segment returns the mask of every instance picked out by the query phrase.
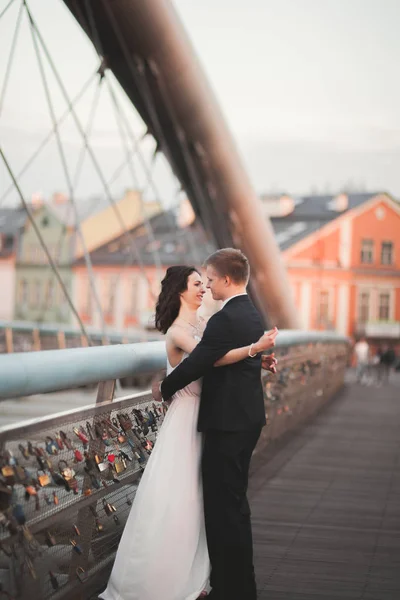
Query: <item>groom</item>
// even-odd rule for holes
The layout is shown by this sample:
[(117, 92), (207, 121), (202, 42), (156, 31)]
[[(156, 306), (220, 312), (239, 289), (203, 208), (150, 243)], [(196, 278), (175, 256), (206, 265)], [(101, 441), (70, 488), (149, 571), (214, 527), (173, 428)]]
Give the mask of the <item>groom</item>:
[[(208, 287), (214, 299), (223, 301), (222, 309), (210, 318), (201, 341), (193, 351), (161, 384), (161, 394), (164, 400), (168, 400), (180, 389), (203, 376), (203, 381), (197, 431), (204, 432), (204, 450), (202, 460), (202, 472), (206, 534), (212, 570), (210, 600), (255, 600), (257, 596), (253, 562), (252, 536), (249, 505), (246, 497), (250, 460), (265, 421), (265, 413), (261, 380), (261, 357), (252, 353), (251, 347), (248, 358), (238, 363), (218, 368), (213, 368), (214, 363), (232, 349), (249, 345), (257, 341), (264, 332), (262, 321), (246, 292), (249, 276), (249, 266), (247, 258), (238, 250), (227, 248), (215, 252), (205, 262)], [(275, 358), (265, 358), (264, 367), (275, 372)], [(275, 331), (271, 336), (271, 347), (275, 336)]]

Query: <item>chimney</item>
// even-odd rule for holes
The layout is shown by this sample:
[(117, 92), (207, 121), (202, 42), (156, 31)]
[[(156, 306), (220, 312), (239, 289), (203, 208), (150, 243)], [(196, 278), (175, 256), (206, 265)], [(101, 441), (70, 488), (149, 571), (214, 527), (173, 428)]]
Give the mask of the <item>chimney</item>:
[(284, 217), (292, 213), (294, 209), (295, 205), (293, 198), (285, 194), (278, 196), (265, 195), (261, 197), (262, 203), (263, 208), (265, 216), (272, 217)]
[(33, 193), (31, 197), (31, 203), (34, 210), (36, 210), (42, 206), (43, 206), (44, 202), (44, 200), (41, 192), (35, 192), (37, 193)]
[(348, 209), (348, 195), (344, 193), (340, 193), (332, 199), (332, 200), (329, 204), (329, 208), (334, 211), (338, 212), (342, 212)]
[(55, 205), (66, 205), (68, 202), (68, 198), (65, 194), (58, 192), (57, 192), (53, 194), (52, 199), (52, 203)]

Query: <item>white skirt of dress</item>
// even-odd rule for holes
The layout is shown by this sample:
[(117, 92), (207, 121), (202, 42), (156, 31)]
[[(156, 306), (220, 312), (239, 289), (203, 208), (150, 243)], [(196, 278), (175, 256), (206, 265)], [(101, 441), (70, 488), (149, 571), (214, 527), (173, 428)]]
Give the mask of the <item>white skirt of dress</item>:
[(99, 597), (104, 600), (195, 600), (204, 589), (209, 590), (210, 565), (205, 533), (201, 473), (202, 435), (196, 431), (200, 399), (198, 395), (185, 394), (183, 389), (173, 401), (165, 417), (154, 448), (144, 472), (123, 533), (107, 588)]

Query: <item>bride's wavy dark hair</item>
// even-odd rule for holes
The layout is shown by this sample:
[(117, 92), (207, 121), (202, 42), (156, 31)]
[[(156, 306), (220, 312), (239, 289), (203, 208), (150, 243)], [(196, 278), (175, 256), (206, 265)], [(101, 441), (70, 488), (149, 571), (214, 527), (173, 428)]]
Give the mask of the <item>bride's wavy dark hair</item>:
[(155, 325), (157, 330), (165, 334), (169, 328), (178, 316), (180, 308), (180, 294), (187, 290), (189, 276), (194, 272), (199, 273), (198, 269), (192, 266), (174, 266), (168, 268), (165, 276), (161, 283), (161, 291), (156, 305), (155, 318)]

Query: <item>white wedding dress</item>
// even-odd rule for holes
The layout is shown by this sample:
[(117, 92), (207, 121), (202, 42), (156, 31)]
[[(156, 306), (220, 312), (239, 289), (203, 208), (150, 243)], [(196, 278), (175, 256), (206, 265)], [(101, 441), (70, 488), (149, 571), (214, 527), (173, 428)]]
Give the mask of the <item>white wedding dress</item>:
[[(202, 436), (197, 430), (197, 425), (201, 387), (201, 381), (196, 381), (176, 393), (163, 422), (153, 451), (146, 466), (123, 533), (107, 588), (99, 597), (104, 600), (196, 600), (204, 588), (209, 590), (210, 565), (205, 532), (201, 475)], [(174, 369), (167, 363), (167, 374)]]

